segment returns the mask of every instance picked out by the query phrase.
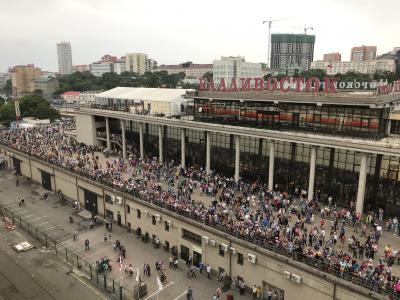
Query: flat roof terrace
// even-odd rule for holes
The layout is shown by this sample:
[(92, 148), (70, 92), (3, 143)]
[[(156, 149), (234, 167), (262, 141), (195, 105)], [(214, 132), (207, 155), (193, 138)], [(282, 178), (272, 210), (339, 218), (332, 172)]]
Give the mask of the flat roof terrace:
[(394, 105), (400, 103), (400, 93), (396, 93), (385, 95), (376, 95), (374, 91), (350, 92), (339, 91), (338, 93), (330, 94), (326, 94), (322, 92), (317, 93), (297, 92), (284, 92), (256, 91), (238, 92), (238, 93), (222, 92), (200, 91), (193, 96), (194, 99), (205, 99), (225, 100), (248, 101), (280, 102), (293, 103), (302, 103), (322, 105), (338, 105), (361, 106), (366, 106), (372, 108), (381, 108), (385, 106)]

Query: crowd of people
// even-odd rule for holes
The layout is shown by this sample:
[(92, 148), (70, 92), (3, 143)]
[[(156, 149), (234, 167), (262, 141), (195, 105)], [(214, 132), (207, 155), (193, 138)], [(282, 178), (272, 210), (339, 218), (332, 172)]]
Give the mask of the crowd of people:
[[(100, 149), (77, 142), (71, 137), (64, 134), (65, 126), (63, 121), (49, 126), (0, 131), (0, 142), (20, 151), (102, 182), (129, 193), (146, 201), (157, 204), (250, 241), (290, 256), (294, 259), (300, 260), (346, 279), (351, 280), (377, 291), (400, 295), (400, 280), (393, 275), (393, 265), (400, 263), (399, 242), (394, 247), (385, 244), (384, 257), (376, 257), (383, 226), (398, 236), (400, 221), (395, 217), (383, 223), (383, 212), (379, 211), (364, 218), (356, 214), (353, 202), (347, 210), (338, 208), (331, 198), (327, 204), (308, 200), (305, 192), (298, 189), (291, 195), (278, 189), (268, 190), (267, 185), (259, 182), (248, 183), (244, 181), (235, 182), (233, 178), (226, 177), (213, 173), (207, 174), (203, 168), (180, 168), (172, 161), (161, 163), (155, 157), (141, 157), (133, 153), (128, 159), (115, 158), (102, 161), (96, 153)], [(196, 189), (210, 201), (195, 200), (193, 196)], [(348, 227), (354, 228), (354, 234), (348, 234)], [(314, 220), (317, 214), (321, 221), (317, 224)], [(347, 251), (344, 245), (348, 245)]]

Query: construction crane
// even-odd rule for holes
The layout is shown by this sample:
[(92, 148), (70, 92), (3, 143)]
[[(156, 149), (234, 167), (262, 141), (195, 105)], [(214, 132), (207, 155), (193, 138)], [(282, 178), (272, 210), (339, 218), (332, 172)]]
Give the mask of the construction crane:
[(304, 29), (304, 33), (305, 35), (307, 34), (307, 30), (314, 30), (314, 28), (309, 26), (308, 28), (306, 24), (305, 23), (304, 27), (296, 26), (284, 26), (282, 27), (289, 28), (299, 28)]
[(293, 19), (294, 17), (283, 18), (277, 19), (272, 19), (270, 16), (269, 20), (265, 21), (263, 21), (263, 24), (268, 23), (268, 39), (267, 56), (267, 66), (270, 67), (270, 47), (271, 31), (271, 27), (272, 23), (274, 23), (278, 21), (288, 20), (289, 19)]

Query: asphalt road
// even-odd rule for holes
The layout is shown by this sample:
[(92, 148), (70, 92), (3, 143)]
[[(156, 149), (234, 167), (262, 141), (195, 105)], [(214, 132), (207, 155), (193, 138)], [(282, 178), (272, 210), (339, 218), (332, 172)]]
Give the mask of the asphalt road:
[[(29, 299), (33, 300), (68, 299), (88, 299), (86, 300), (110, 299), (90, 285), (84, 278), (77, 273), (72, 272), (72, 268), (62, 261), (53, 253), (43, 248), (41, 244), (36, 241), (24, 236), (23, 233), (16, 230), (9, 232), (1, 225), (0, 232), (0, 300), (10, 300)], [(18, 253), (13, 250), (12, 245), (27, 240), (37, 247), (27, 252)]]

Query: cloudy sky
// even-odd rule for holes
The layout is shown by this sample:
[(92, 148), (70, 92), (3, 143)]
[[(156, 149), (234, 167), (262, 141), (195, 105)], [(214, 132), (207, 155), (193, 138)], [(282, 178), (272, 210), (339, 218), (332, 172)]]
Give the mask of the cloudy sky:
[(349, 60), (350, 47), (360, 45), (377, 45), (379, 54), (386, 52), (395, 46), (400, 46), (400, 21), (398, 17), (400, 6), (400, 0), (290, 0), (282, 1), (260, 0), (241, 1), (235, 0), (205, 0), (199, 1), (185, 0), (112, 0), (0, 0), (0, 72), (6, 71), (10, 65), (33, 63), (45, 70), (57, 71), (56, 43), (63, 40), (70, 41), (72, 45), (73, 64), (87, 64), (99, 59), (104, 54), (111, 54), (121, 56), (128, 52), (144, 52), (162, 64), (171, 64), (192, 61), (198, 63), (209, 63), (222, 55), (242, 55), (250, 62), (265, 62), (267, 49), (267, 25), (262, 24), (263, 20), (287, 18), (272, 25), (272, 32), (287, 32), (302, 33), (304, 24), (315, 28), (309, 32), (316, 35), (315, 59), (321, 59), (323, 53), (338, 51), (342, 54), (342, 60)]

